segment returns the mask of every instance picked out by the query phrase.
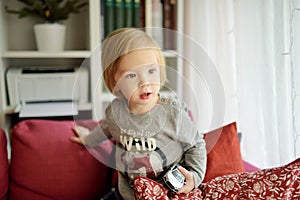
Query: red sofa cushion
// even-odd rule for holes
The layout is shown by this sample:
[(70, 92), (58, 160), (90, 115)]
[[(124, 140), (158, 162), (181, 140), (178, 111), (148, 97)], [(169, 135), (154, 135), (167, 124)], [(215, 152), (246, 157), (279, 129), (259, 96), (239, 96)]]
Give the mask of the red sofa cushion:
[[(72, 127), (76, 124), (72, 121), (28, 120), (26, 120), (17, 124), (14, 128), (12, 134), (12, 150), (10, 174), (11, 178), (10, 193), (10, 199), (34, 200), (63, 199), (81, 200), (84, 199), (99, 199), (106, 189), (106, 185), (108, 176), (108, 167), (98, 161), (86, 150), (84, 146), (71, 142), (69, 138), (74, 135)], [(111, 143), (106, 142), (99, 145), (103, 150), (103, 156), (109, 156), (112, 149)], [(91, 125), (98, 125), (90, 120), (86, 123), (91, 129)], [(81, 123), (83, 126), (85, 123)]]
[(6, 200), (6, 198), (8, 187), (8, 165), (7, 148), (7, 141), (6, 136), (4, 131), (0, 129), (0, 200)]
[(205, 134), (205, 138), (207, 151), (207, 168), (205, 177), (203, 181), (204, 183), (218, 176), (237, 173), (244, 172), (245, 170), (240, 150), (240, 146), (238, 138), (237, 130), (235, 121), (232, 123), (227, 125), (223, 127), (210, 132)]

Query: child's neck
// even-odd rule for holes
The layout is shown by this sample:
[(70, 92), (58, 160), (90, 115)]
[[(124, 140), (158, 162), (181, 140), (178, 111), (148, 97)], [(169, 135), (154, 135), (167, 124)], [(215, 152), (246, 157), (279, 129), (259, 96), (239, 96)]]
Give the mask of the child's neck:
[(153, 100), (147, 104), (145, 105), (141, 105), (135, 104), (131, 105), (129, 102), (129, 108), (130, 112), (132, 112), (134, 114), (143, 114), (148, 112), (152, 110), (157, 104), (159, 100), (159, 96), (158, 93), (154, 99), (153, 97)]

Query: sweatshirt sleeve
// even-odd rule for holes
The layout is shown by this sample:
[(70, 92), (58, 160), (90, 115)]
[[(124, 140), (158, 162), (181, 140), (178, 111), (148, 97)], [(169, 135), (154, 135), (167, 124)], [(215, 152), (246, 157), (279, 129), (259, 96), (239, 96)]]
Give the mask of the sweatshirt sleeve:
[(177, 135), (178, 139), (182, 142), (184, 151), (183, 160), (183, 166), (193, 174), (194, 179), (195, 187), (198, 187), (202, 182), (204, 178), (206, 170), (207, 158), (206, 150), (206, 146), (203, 134), (199, 133), (196, 126), (191, 119), (188, 112), (186, 105), (182, 102), (177, 108), (177, 114), (176, 119), (177, 131), (178, 129)]
[(109, 139), (109, 137), (105, 134), (103, 129), (101, 125), (98, 126), (92, 130), (88, 136), (86, 138), (86, 143), (85, 145), (90, 148), (96, 147), (98, 144), (106, 140), (107, 139)]
[(206, 170), (207, 157), (206, 152), (206, 147), (204, 139), (203, 140), (203, 136), (195, 145), (186, 150), (183, 157), (183, 166), (193, 174), (195, 187), (196, 188), (201, 184), (204, 178)]
[(111, 114), (111, 106), (108, 106), (106, 110), (106, 118), (101, 122), (102, 123), (95, 128), (94, 128), (86, 138), (86, 143), (85, 145), (90, 148), (96, 147), (98, 144), (106, 140), (111, 138), (111, 130), (114, 126), (113, 125)]

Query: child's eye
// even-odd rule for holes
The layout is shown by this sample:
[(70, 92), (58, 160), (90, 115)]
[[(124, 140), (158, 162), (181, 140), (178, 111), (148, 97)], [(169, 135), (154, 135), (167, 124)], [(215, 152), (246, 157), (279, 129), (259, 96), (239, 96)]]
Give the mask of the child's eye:
[(151, 69), (150, 68), (149, 73), (152, 74), (158, 70), (155, 68)]
[(124, 77), (127, 79), (131, 79), (136, 77), (136, 74), (132, 73), (130, 74), (128, 74)]

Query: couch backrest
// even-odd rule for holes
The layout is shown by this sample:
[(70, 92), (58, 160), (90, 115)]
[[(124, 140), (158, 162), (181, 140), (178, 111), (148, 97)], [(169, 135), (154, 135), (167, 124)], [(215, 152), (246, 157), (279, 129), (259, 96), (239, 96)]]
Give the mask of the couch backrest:
[(0, 200), (6, 200), (7, 191), (8, 191), (8, 165), (7, 148), (7, 141), (5, 133), (1, 128), (0, 130)]
[[(108, 172), (109, 168), (92, 157), (90, 153), (86, 150), (84, 146), (71, 142), (70, 137), (75, 135), (72, 128), (75, 125), (73, 121), (34, 120), (26, 120), (17, 124), (14, 128), (12, 134), (11, 145), (12, 149), (10, 171), (11, 178), (9, 195), (11, 200), (37, 200), (60, 199), (70, 199), (74, 200), (93, 199), (99, 199), (106, 189)], [(109, 157), (109, 151), (112, 149), (109, 143), (104, 143), (100, 146)], [(93, 124), (98, 125), (95, 121)]]

